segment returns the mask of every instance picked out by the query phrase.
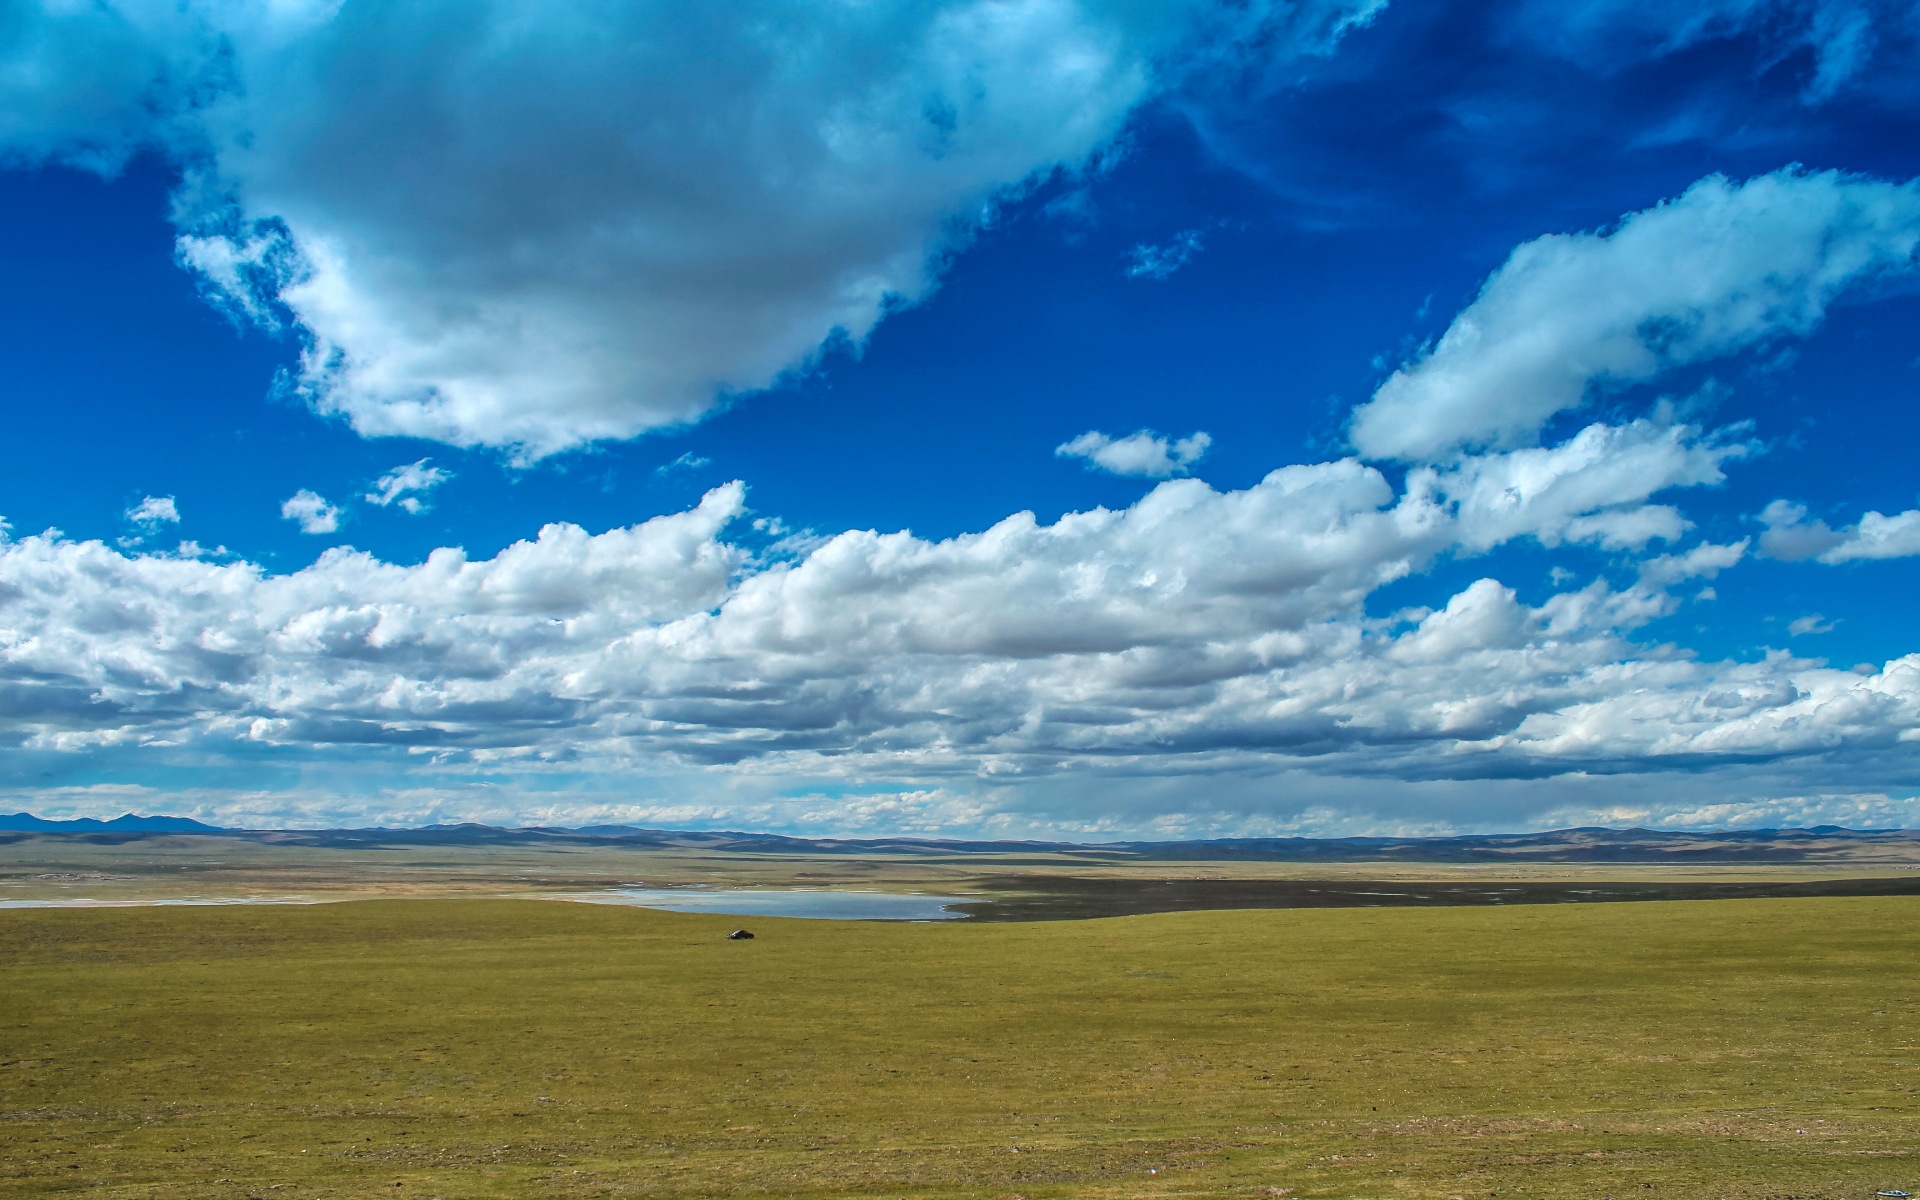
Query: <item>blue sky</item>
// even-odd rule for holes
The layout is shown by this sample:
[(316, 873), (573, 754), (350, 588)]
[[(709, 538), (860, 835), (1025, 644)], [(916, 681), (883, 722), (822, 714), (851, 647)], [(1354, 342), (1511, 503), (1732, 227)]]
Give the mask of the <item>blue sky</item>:
[(19, 5), (0, 15), (0, 387), (11, 424), (0, 460), (0, 800), (53, 816), (161, 810), (238, 823), (609, 822), (833, 832), (1096, 836), (1487, 830), (1571, 824), (1920, 825), (1919, 478), (1920, 290), (1920, 17), (1912, 7), (1855, 3), (1139, 5), (1058, 0), (600, 8), (445, 0), (396, 14), (362, 6)]

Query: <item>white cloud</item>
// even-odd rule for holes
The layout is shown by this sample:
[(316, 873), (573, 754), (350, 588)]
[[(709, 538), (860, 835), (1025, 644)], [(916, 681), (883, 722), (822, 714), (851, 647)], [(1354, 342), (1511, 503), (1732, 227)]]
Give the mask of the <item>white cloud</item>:
[(1908, 510), (1891, 516), (1871, 510), (1848, 532), (1844, 543), (1822, 555), (1822, 562), (1836, 562), (1863, 559), (1880, 559), (1920, 555), (1920, 510)]
[(1525, 535), (1551, 546), (1563, 542), (1594, 542), (1610, 549), (1638, 549), (1651, 540), (1676, 541), (1689, 526), (1675, 508), (1645, 503), (1650, 497), (1670, 488), (1718, 485), (1724, 480), (1722, 463), (1745, 456), (1752, 449), (1747, 443), (1703, 435), (1695, 426), (1662, 424), (1642, 419), (1621, 426), (1591, 425), (1560, 446), (1472, 456), (1445, 470), (1422, 467), (1409, 472), (1409, 490), (1451, 505), (1459, 518), (1459, 542), (1468, 549), (1485, 549)]
[(1835, 628), (1835, 623), (1826, 619), (1819, 614), (1811, 614), (1795, 619), (1789, 623), (1788, 632), (1790, 636), (1797, 637), (1830, 632)]
[(1790, 561), (1813, 559), (1830, 564), (1861, 560), (1920, 556), (1920, 510), (1909, 510), (1890, 516), (1874, 511), (1866, 512), (1854, 526), (1834, 531), (1823, 519), (1809, 519), (1806, 507), (1784, 500), (1772, 501), (1759, 515), (1766, 528), (1760, 540), (1761, 551), (1767, 556)]
[(159, 497), (147, 496), (138, 504), (126, 511), (125, 516), (129, 521), (151, 530), (161, 524), (177, 524), (181, 519), (175, 498), (171, 496)]
[(1107, 0), (952, 0), (801, 6), (758, 0), (695, 11), (659, 0), (608, 7), (574, 0), (544, 6), (537, 21), (518, 9), (463, 0), (407, 11), (300, 0), (261, 8), (192, 0), (174, 7), (131, 0), (79, 6), (47, 0), (9, 10), (9, 50), (0, 51), (0, 156), (110, 163), (145, 145), (171, 154), (188, 172), (176, 202), (180, 258), (238, 310), (263, 320), (287, 313), (308, 338), (299, 381), (312, 402), (371, 435), (401, 434), (538, 455), (696, 420), (728, 393), (757, 388), (810, 361), (829, 337), (864, 338), (888, 309), (931, 290), (938, 263), (1007, 193), (1052, 170), (1082, 167), (1115, 137), (1135, 107), (1191, 72), (1249, 52), (1277, 58), (1320, 51), (1379, 6), (1372, 0), (1138, 5)]
[(1353, 445), (1370, 457), (1432, 462), (1464, 448), (1524, 445), (1555, 415), (1583, 404), (1594, 388), (1648, 381), (1674, 366), (1713, 359), (1783, 337), (1807, 335), (1820, 324), (1831, 301), (1850, 288), (1915, 271), (1920, 238), (1920, 186), (1788, 168), (1738, 185), (1712, 175), (1674, 200), (1627, 217), (1611, 232), (1544, 236), (1518, 248), (1434, 346), (1394, 373), (1353, 416)]
[[(1682, 554), (1661, 556), (1647, 561), (1641, 566), (1640, 579), (1652, 587), (1664, 588), (1683, 581), (1713, 577), (1734, 566), (1743, 559), (1750, 545), (1748, 538), (1729, 544), (1703, 543)], [(1706, 588), (1696, 595), (1698, 599), (1716, 599), (1712, 588)]]
[(656, 474), (667, 475), (681, 471), (694, 471), (711, 465), (711, 459), (688, 450), (671, 461), (656, 468)]
[(1204, 432), (1196, 432), (1184, 438), (1171, 440), (1146, 429), (1121, 438), (1114, 438), (1096, 431), (1088, 431), (1055, 448), (1055, 455), (1062, 457), (1079, 458), (1100, 469), (1116, 475), (1156, 478), (1184, 475), (1205, 453), (1211, 444), (1211, 436)]
[(1203, 248), (1203, 237), (1199, 230), (1180, 231), (1167, 245), (1137, 244), (1129, 253), (1125, 274), (1127, 278), (1163, 281), (1183, 267)]
[[(1920, 655), (1855, 674), (1778, 653), (1757, 662), (1702, 662), (1634, 635), (1682, 602), (1668, 589), (1733, 567), (1746, 546), (1696, 545), (1648, 560), (1631, 587), (1596, 582), (1528, 605), (1498, 579), (1479, 579), (1435, 610), (1382, 618), (1367, 612), (1376, 590), (1454, 553), (1476, 553), (1511, 539), (1608, 538), (1578, 523), (1597, 514), (1640, 514), (1654, 491), (1713, 483), (1727, 447), (1693, 431), (1636, 423), (1414, 476), (1398, 493), (1382, 473), (1354, 460), (1281, 468), (1247, 489), (1219, 492), (1192, 478), (1163, 482), (1130, 508), (1072, 513), (1047, 526), (1025, 513), (951, 540), (854, 530), (815, 540), (772, 562), (725, 536), (745, 510), (738, 483), (712, 490), (695, 509), (596, 535), (559, 523), (485, 561), (447, 547), (408, 567), (342, 548), (284, 576), (247, 563), (136, 555), (47, 533), (0, 544), (0, 742), (40, 755), (289, 755), (301, 763), (399, 754), (465, 788), (521, 788), (471, 800), (468, 813), (536, 804), (524, 781), (561, 771), (582, 810), (617, 802), (661, 812), (731, 813), (755, 823), (860, 821), (913, 810), (926, 820), (1200, 832), (1311, 820), (1322, 805), (1406, 804), (1378, 819), (1410, 824), (1518, 820), (1577, 795), (1587, 808), (1665, 793), (1647, 780), (1715, 767), (1757, 800), (1821, 787), (1867, 791), (1911, 775), (1920, 746)], [(1522, 795), (1497, 786), (1514, 778), (1541, 781)]]
[(341, 510), (310, 489), (302, 489), (283, 503), (280, 510), (283, 518), (297, 521), (302, 532), (309, 534), (326, 534), (335, 532), (338, 528)]
[(381, 507), (397, 505), (410, 514), (420, 514), (427, 506), (426, 496), (441, 485), (452, 478), (452, 473), (441, 468), (428, 466), (429, 459), (424, 458), (412, 463), (397, 467), (381, 476), (374, 486), (374, 490), (365, 495), (366, 501)]

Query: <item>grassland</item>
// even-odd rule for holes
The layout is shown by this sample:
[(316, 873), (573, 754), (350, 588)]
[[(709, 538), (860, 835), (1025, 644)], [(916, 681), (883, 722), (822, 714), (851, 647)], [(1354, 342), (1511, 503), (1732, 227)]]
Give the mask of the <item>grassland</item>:
[(1014, 881), (1213, 879), (1217, 880), (1313, 879), (1485, 883), (1690, 882), (1712, 884), (1889, 878), (1911, 880), (1920, 874), (1920, 841), (1889, 847), (1845, 847), (1817, 861), (1628, 863), (1522, 862), (1445, 863), (1383, 862), (1166, 861), (1088, 851), (1009, 854), (793, 854), (718, 852), (656, 847), (519, 845), (373, 846), (351, 847), (265, 843), (225, 837), (171, 836), (116, 840), (41, 835), (0, 840), (0, 902), (89, 899), (115, 903), (202, 897), (285, 897), (320, 900), (377, 897), (500, 897), (559, 893), (640, 884), (720, 884), (732, 886), (811, 886), (990, 894)]
[(1920, 899), (1878, 898), (1435, 909), (1220, 912), (1016, 925), (903, 925), (755, 920), (755, 942), (725, 942), (726, 918), (531, 901), (381, 900), (287, 908), (22, 910), (0, 913), (0, 1195), (119, 1198), (892, 1196), (899, 1197), (1571, 1197), (1860, 1197), (1920, 1180), (1920, 1019), (1909, 971), (1920, 955)]

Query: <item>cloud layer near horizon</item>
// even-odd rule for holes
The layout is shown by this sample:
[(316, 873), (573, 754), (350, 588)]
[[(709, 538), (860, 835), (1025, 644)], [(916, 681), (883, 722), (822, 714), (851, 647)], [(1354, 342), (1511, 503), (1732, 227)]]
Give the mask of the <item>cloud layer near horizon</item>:
[(611, 6), (580, 0), (531, 8), (501, 0), (440, 0), (407, 8), (301, 3), (258, 6), (124, 0), (96, 5), (26, 4), (9, 7), (0, 76), (0, 156), (111, 167), (139, 148), (160, 148), (188, 173), (175, 202), (182, 258), (228, 306), (257, 321), (293, 320), (308, 344), (298, 385), (321, 410), (344, 414), (359, 431), (507, 448), (525, 458), (695, 420), (725, 398), (808, 362), (831, 336), (862, 340), (891, 305), (916, 301), (932, 287), (941, 256), (988, 216), (998, 196), (1041, 173), (1079, 167), (1115, 138), (1133, 108), (1201, 64), (1217, 69), (1250, 47), (1269, 60), (1322, 50), (1374, 9), (1374, 0), (1145, 4), (1099, 0), (956, 0), (815, 5), (763, 0), (700, 11), (661, 2)]
[(1248, 778), (1292, 771), (1336, 779), (1502, 781), (1817, 761), (1836, 786), (1873, 787), (1913, 768), (1920, 722), (1920, 655), (1859, 674), (1780, 653), (1756, 662), (1698, 662), (1670, 647), (1636, 643), (1634, 631), (1682, 603), (1677, 593), (1740, 561), (1745, 544), (1647, 554), (1636, 585), (1590, 583), (1528, 606), (1494, 578), (1471, 583), (1438, 609), (1370, 615), (1370, 594), (1445, 554), (1471, 553), (1517, 538), (1645, 547), (1673, 531), (1644, 516), (1653, 493), (1714, 482), (1738, 446), (1683, 425), (1593, 426), (1559, 447), (1478, 456), (1449, 471), (1416, 472), (1403, 492), (1357, 460), (1281, 468), (1247, 490), (1220, 492), (1197, 480), (1166, 481), (1129, 509), (1081, 512), (1044, 526), (1025, 513), (949, 541), (849, 530), (791, 556), (752, 550), (726, 533), (745, 511), (741, 485), (717, 487), (694, 509), (597, 535), (559, 524), (482, 562), (446, 548), (409, 567), (338, 549), (291, 575), (37, 535), (0, 543), (0, 650), (5, 659), (3, 737), (22, 751), (57, 753), (146, 746), (220, 754), (251, 746), (311, 754), (397, 748), (490, 770), (687, 770), (941, 789), (1084, 777)]

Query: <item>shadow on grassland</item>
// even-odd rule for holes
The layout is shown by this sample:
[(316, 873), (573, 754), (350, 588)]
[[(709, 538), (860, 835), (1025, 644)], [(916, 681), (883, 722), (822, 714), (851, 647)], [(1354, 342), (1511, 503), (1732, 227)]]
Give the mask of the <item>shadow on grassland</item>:
[(1850, 897), (1920, 895), (1920, 874), (1912, 877), (1733, 883), (1681, 882), (1443, 882), (1211, 879), (1156, 880), (1006, 876), (980, 881), (979, 889), (993, 893), (991, 901), (948, 906), (980, 922), (1064, 920), (1185, 911), (1238, 909), (1473, 906), (1641, 901), (1845, 896)]

